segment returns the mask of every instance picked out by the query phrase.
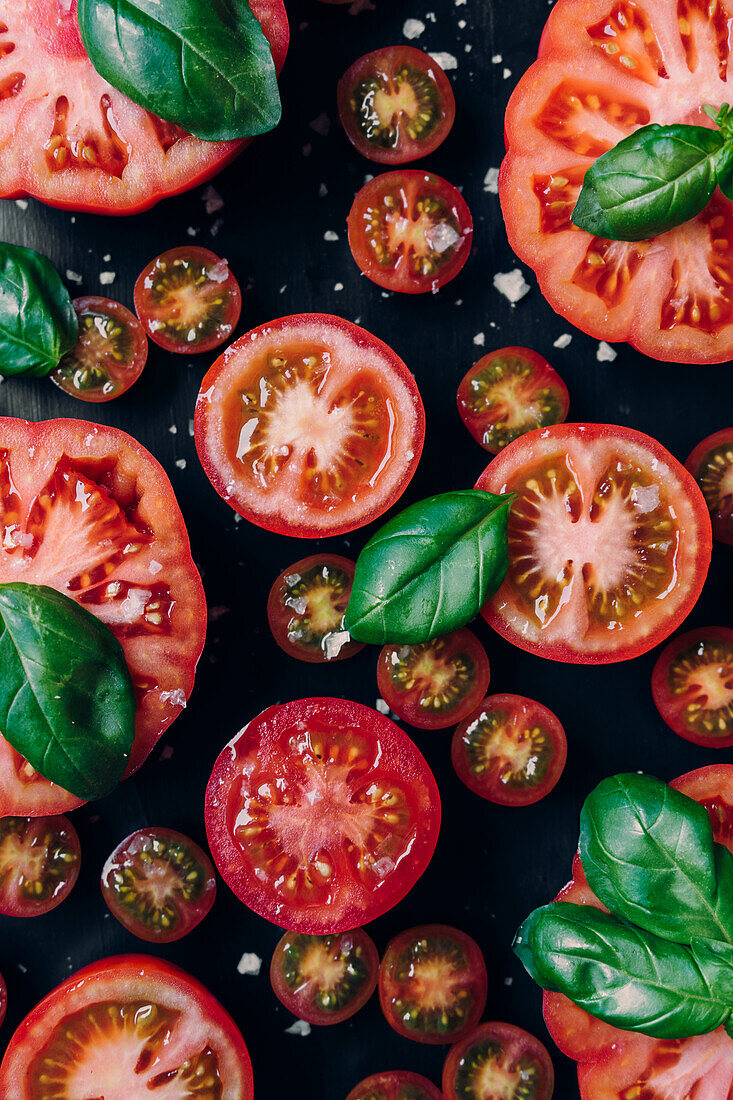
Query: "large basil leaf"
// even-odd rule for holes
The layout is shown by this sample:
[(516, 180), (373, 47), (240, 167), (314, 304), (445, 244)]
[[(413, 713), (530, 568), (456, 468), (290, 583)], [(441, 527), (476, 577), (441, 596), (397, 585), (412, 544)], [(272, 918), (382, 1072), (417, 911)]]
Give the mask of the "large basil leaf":
[(437, 495), (410, 506), (381, 528), (364, 547), (357, 561), (351, 596), (345, 616), (345, 627), (357, 641), (376, 644), (424, 642), (463, 626), (472, 619), (503, 581), (508, 566), (507, 525), (513, 495), (499, 496), (480, 490), (464, 490)]
[(250, 137), (274, 129), (282, 114), (275, 69), (269, 44), (246, 0), (136, 0), (78, 0), (78, 17), (83, 42), (94, 67), (107, 81), (139, 105), (202, 139), (213, 141)]
[(78, 336), (78, 322), (69, 294), (53, 266), (45, 257), (28, 248), (0, 242), (0, 375), (9, 376), (22, 375), (43, 376), (55, 369), (63, 355), (74, 347)]
[(48, 587), (23, 583), (0, 585), (0, 730), (8, 742), (43, 776), (81, 799), (93, 799), (108, 793), (120, 780), (128, 761), (134, 736), (136, 703), (133, 685), (120, 644), (104, 624), (75, 601)]

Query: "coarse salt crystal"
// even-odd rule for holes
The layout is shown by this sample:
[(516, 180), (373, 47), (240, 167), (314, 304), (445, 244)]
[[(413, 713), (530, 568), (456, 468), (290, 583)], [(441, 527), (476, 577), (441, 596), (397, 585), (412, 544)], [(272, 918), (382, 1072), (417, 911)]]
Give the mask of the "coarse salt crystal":
[(572, 340), (572, 335), (566, 333), (557, 338), (553, 345), (554, 347), (559, 349), (563, 349), (567, 348), (570, 344)]
[(515, 304), (519, 301), (529, 292), (530, 288), (523, 275), (521, 269), (514, 269), (510, 272), (504, 273), (498, 273), (494, 275), (493, 282), (495, 289), (509, 300), (511, 304)]
[(495, 167), (491, 167), (487, 172), (484, 178), (484, 191), (493, 194), (498, 194), (499, 169)]
[(114, 282), (116, 277), (116, 273), (111, 271), (102, 271), (99, 275), (99, 281), (101, 285), (105, 286), (110, 285)]
[(474, 345), (482, 347), (485, 345), (485, 336), (484, 332), (479, 332), (473, 337), (473, 341)]
[(328, 242), (334, 242), (339, 240), (339, 234), (333, 230), (327, 230), (324, 234), (323, 239)]
[(458, 68), (458, 61), (456, 57), (448, 52), (440, 51), (434, 52), (430, 51), (430, 55), (437, 64), (446, 71), (455, 70)]
[(224, 200), (217, 190), (210, 184), (202, 193), (201, 198), (205, 206), (205, 212), (208, 214), (216, 213), (224, 207)]
[(262, 966), (262, 960), (255, 952), (245, 952), (241, 957), (237, 965), (237, 970), (240, 975), (253, 976), (259, 976)]
[(599, 362), (612, 362), (617, 358), (618, 352), (605, 341), (600, 341), (598, 347), (596, 357)]
[(425, 32), (425, 23), (418, 19), (414, 18), (408, 18), (403, 25), (403, 36), (410, 40), (416, 39)]

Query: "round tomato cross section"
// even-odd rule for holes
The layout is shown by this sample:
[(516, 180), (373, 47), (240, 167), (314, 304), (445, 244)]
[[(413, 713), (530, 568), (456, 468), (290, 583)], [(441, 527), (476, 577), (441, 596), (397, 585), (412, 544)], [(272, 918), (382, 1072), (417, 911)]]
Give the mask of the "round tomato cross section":
[(722, 543), (733, 545), (733, 427), (715, 433), (704, 440), (693, 450), (685, 465), (700, 486), (708, 506), (712, 519), (714, 537)]
[(72, 396), (89, 403), (102, 403), (112, 400), (127, 391), (140, 376), (147, 360), (148, 348), (147, 339), (138, 319), (120, 303), (101, 297), (81, 297), (73, 302), (79, 325), (79, 338), (75, 347), (63, 357), (58, 366), (50, 375), (52, 381), (62, 390)]
[(340, 660), (353, 655), (364, 648), (363, 644), (352, 641), (343, 626), (343, 618), (350, 597), (355, 567), (353, 561), (336, 555), (320, 554), (300, 560), (282, 572), (273, 585), (268, 600), (267, 612), (270, 628), (277, 645), (291, 656), (303, 661), (314, 663)]
[(374, 1074), (362, 1081), (351, 1090), (345, 1100), (444, 1100), (441, 1091), (426, 1078), (416, 1073), (398, 1070)]
[(733, 629), (720, 627), (694, 629), (676, 638), (665, 647), (657, 661), (652, 677), (652, 690), (655, 703), (662, 718), (675, 733), (689, 741), (712, 748), (723, 748), (733, 746)]
[(453, 1046), (446, 1060), (443, 1073), (443, 1093), (446, 1100), (493, 1100), (497, 1095), (520, 1097), (524, 1100), (551, 1100), (554, 1088), (554, 1070), (547, 1050), (537, 1038), (520, 1028), (508, 1023), (488, 1021)]
[(496, 493), (516, 493), (508, 527), (509, 569), (504, 583), (482, 612), (495, 631), (520, 648), (554, 660), (577, 663), (608, 663), (632, 658), (653, 648), (677, 628), (695, 604), (704, 585), (711, 554), (711, 526), (704, 499), (692, 476), (658, 442), (633, 429), (608, 425), (572, 424), (539, 429), (515, 440), (490, 463), (475, 486)]
[(0, 817), (0, 914), (17, 917), (31, 917), (45, 914), (60, 905), (73, 889), (79, 874), (81, 858), (79, 838), (74, 827), (66, 817), (60, 816), (33, 818)]
[(380, 957), (371, 938), (362, 928), (333, 935), (321, 936), (287, 932), (277, 945), (271, 962), (270, 975), (273, 990), (283, 1005), (299, 1018), (315, 1025), (336, 1024), (353, 1016), (369, 999), (376, 988)]
[(260, 915), (290, 931), (327, 936), (359, 927), (390, 909), (405, 896), (429, 864), (436, 844), (440, 821), (440, 801), (437, 786), (428, 765), (408, 736), (386, 717), (359, 704), (337, 698), (311, 698), (271, 707), (251, 721), (222, 752), (214, 767), (206, 795), (206, 826), (212, 853), (220, 873), (239, 899)]

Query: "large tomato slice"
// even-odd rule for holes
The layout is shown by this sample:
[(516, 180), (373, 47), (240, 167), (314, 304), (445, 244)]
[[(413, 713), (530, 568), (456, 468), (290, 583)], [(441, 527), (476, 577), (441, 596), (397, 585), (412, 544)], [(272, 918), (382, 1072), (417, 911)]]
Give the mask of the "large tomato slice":
[[(0, 197), (28, 194), (56, 206), (112, 214), (134, 213), (152, 205), (161, 198), (187, 190), (216, 173), (242, 149), (243, 141), (207, 143), (148, 113), (113, 88), (94, 71), (82, 44), (76, 16), (77, 0), (0, 0)], [(289, 30), (282, 0), (251, 0), (251, 7), (272, 46), (273, 59), (279, 72), (287, 53)]]
[(692, 221), (649, 242), (625, 243), (599, 239), (571, 225), (571, 216), (586, 170), (599, 156), (642, 125), (650, 123), (712, 125), (702, 111), (704, 104), (719, 106), (730, 99), (728, 71), (733, 15), (733, 0), (557, 0), (543, 34), (539, 59), (521, 80), (510, 101), (504, 125), (508, 152), (500, 176), (500, 197), (510, 243), (521, 259), (534, 269), (545, 297), (557, 312), (598, 340), (627, 341), (653, 358), (694, 363), (724, 362), (733, 358), (733, 251), (728, 247), (733, 231), (733, 204), (718, 191), (705, 211)]
[(633, 429), (608, 425), (574, 424), (538, 429), (510, 443), (487, 467), (475, 487), (497, 493), (517, 493), (509, 518), (509, 570), (504, 584), (483, 611), (492, 627), (518, 647), (555, 660), (576, 663), (608, 663), (632, 658), (654, 647), (676, 629), (697, 601), (706, 577), (712, 546), (711, 524), (705, 500), (691, 475), (655, 440)]
[(46, 996), (20, 1025), (10, 1041), (0, 1068), (0, 1095), (6, 1100), (154, 1100), (251, 1100), (253, 1093), (251, 1065), (246, 1045), (232, 1018), (200, 983), (173, 965), (144, 955), (129, 955), (104, 959), (77, 972)]
[[(722, 1027), (711, 1034), (676, 1041), (660, 1040), (617, 1029), (588, 1015), (560, 994), (546, 993), (544, 999), (545, 1019), (549, 1030), (560, 1049), (577, 1062), (581, 1100), (725, 1100), (733, 1095), (733, 1042)], [(705, 767), (682, 776), (670, 785), (704, 805), (710, 814), (716, 839), (733, 851), (733, 765), (723, 764)], [(573, 868), (573, 878), (556, 899), (603, 908), (586, 882), (580, 861), (576, 856)]]
[[(200, 578), (191, 557), (187, 532), (171, 486), (159, 463), (138, 443), (120, 430), (68, 418), (36, 423), (9, 418), (0, 419), (0, 582), (24, 581), (50, 586), (77, 600), (109, 626), (122, 645), (138, 697), (136, 735), (127, 774), (137, 770), (164, 731), (186, 706), (205, 636), (206, 606)], [(0, 814), (29, 817), (61, 813), (81, 803), (40, 776), (0, 735)]]

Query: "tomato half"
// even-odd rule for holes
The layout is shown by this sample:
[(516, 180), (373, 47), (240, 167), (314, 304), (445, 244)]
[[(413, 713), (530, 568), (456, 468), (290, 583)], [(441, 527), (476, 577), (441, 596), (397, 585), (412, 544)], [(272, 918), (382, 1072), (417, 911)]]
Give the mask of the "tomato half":
[[(93, 68), (83, 46), (77, 22), (77, 0), (0, 0), (0, 197), (30, 195), (52, 205), (107, 214), (128, 214), (144, 210), (163, 198), (191, 188), (211, 177), (237, 155), (246, 142), (205, 142), (140, 108), (106, 82)], [(270, 43), (277, 70), (281, 69), (288, 48), (289, 28), (282, 0), (252, 0), (251, 7)]]
[(733, 745), (733, 629), (717, 627), (695, 629), (673, 639), (659, 656), (652, 675), (652, 691), (655, 704), (661, 716), (674, 732), (689, 741), (712, 748), (725, 748)]
[(733, 546), (733, 428), (728, 428), (715, 433), (704, 440), (693, 450), (685, 465), (700, 486), (712, 517), (714, 539)]
[[(427, 1079), (420, 1075), (406, 1071), (388, 1071), (373, 1075), (363, 1080), (350, 1091), (346, 1100), (443, 1100), (441, 1091)], [(324, 0), (324, 2), (335, 2), (335, 0)]]
[(380, 965), (379, 976), (380, 1001), (385, 1018), (392, 1028), (406, 1038), (429, 1044), (453, 1043), (468, 1034), (477, 1024), (485, 1007), (487, 991), (487, 976), (484, 958), (476, 942), (463, 931), (443, 925), (426, 925), (403, 932), (390, 942)]
[(79, 838), (72, 823), (64, 816), (35, 818), (0, 817), (0, 915), (28, 918), (45, 914), (60, 905), (73, 889), (79, 874), (81, 858)]
[(97, 1100), (146, 1100), (154, 1095), (162, 1100), (253, 1100), (251, 1065), (246, 1045), (234, 1021), (203, 985), (174, 965), (143, 955), (125, 955), (101, 960), (70, 976), (31, 1011), (12, 1036), (0, 1068), (0, 1093), (4, 1100)]
[(297, 1017), (315, 1025), (329, 1025), (339, 1023), (353, 1016), (369, 999), (376, 988), (379, 966), (379, 955), (371, 937), (361, 928), (335, 935), (317, 936), (287, 932), (278, 943), (271, 962), (270, 975), (273, 991), (283, 1005)]
[(440, 800), (437, 786), (426, 762), (409, 737), (383, 714), (344, 699), (311, 698), (271, 707), (250, 722), (222, 752), (215, 764), (206, 795), (206, 827), (215, 864), (232, 890), (250, 909), (290, 931), (326, 935), (359, 927), (394, 907), (408, 892), (429, 864), (437, 841), (440, 822)]
[(126, 392), (140, 376), (147, 360), (148, 352), (147, 338), (138, 319), (120, 303), (101, 297), (90, 296), (75, 299), (73, 304), (79, 323), (79, 337), (76, 346), (64, 356), (49, 378), (64, 392), (85, 402), (98, 403), (110, 401)]
[[(18, 581), (48, 585), (77, 600), (110, 628), (122, 645), (137, 695), (136, 734), (127, 774), (139, 768), (163, 732), (183, 710), (193, 687), (195, 669), (205, 638), (206, 606), (201, 581), (192, 559), (186, 529), (169, 480), (157, 461), (133, 438), (117, 429), (68, 418), (37, 423), (0, 417), (0, 528), (5, 532), (0, 548), (0, 583)], [(0, 816), (41, 816), (66, 811), (81, 803), (42, 777), (0, 736)]]
[(363, 644), (353, 641), (343, 627), (343, 618), (350, 597), (355, 567), (353, 561), (336, 555), (319, 554), (298, 561), (282, 572), (273, 585), (268, 599), (267, 612), (270, 628), (277, 645), (291, 656), (310, 663), (340, 660), (353, 655), (364, 648)]
[(351, 252), (362, 273), (378, 285), (389, 290), (412, 294), (434, 292), (451, 280), (462, 270), (470, 255), (473, 225), (469, 209), (459, 190), (439, 176), (417, 170), (403, 169), (380, 175), (367, 182), (357, 194), (348, 217), (348, 235)]
[(377, 680), (380, 693), (392, 711), (410, 724), (423, 729), (443, 729), (460, 721), (473, 710), (488, 688), (490, 676), (489, 662), (483, 647), (472, 631), (463, 628), (429, 642), (412, 645), (387, 645), (381, 651), (377, 668)]
[(452, 127), (455, 116), (455, 101), (451, 85), (444, 71), (430, 55), (416, 48), (403, 45), (383, 48), (364, 55), (351, 65), (338, 84), (338, 106), (340, 118), (350, 142), (362, 155), (375, 162), (392, 165), (403, 164), (430, 154), (444, 141)]
[(239, 514), (265, 529), (298, 537), (316, 537), (346, 533), (376, 519), (399, 498), (412, 477), (421, 454), (425, 430), (424, 410), (415, 381), (402, 360), (385, 344), (357, 326), (331, 315), (305, 314), (278, 319), (251, 331), (228, 348), (204, 377), (196, 406), (195, 435), (199, 458), (214, 488)]
[(551, 1100), (554, 1088), (554, 1070), (547, 1050), (537, 1038), (520, 1028), (508, 1023), (490, 1022), (483, 1024), (452, 1048), (446, 1060), (443, 1073), (443, 1093), (446, 1100), (495, 1100), (498, 1096), (515, 1097), (525, 1100)]
[(101, 877), (102, 894), (111, 912), (124, 927), (134, 935), (146, 941), (168, 943), (182, 938), (202, 921), (213, 905), (216, 894), (216, 880), (211, 861), (201, 848), (186, 836), (170, 829), (148, 826), (130, 835), (117, 846), (105, 863)]
[(516, 492), (509, 519), (509, 569), (506, 580), (482, 612), (495, 631), (520, 648), (554, 660), (576, 663), (607, 663), (629, 659), (649, 650), (670, 635), (692, 609), (703, 587), (711, 555), (711, 528), (705, 500), (690, 474), (655, 440), (633, 429), (608, 425), (572, 424), (540, 429), (517, 439), (492, 460), (475, 486), (496, 493)]
[(563, 727), (554, 714), (539, 702), (518, 695), (504, 694), (488, 697), (455, 731), (452, 746), (452, 762), (458, 776), (472, 791), (491, 802), (508, 806), (526, 806), (539, 801), (555, 787), (564, 769), (567, 756), (567, 742)]
[(516, 438), (537, 428), (560, 423), (566, 419), (569, 403), (568, 389), (558, 374), (543, 357), (529, 348), (509, 347), (494, 351), (482, 357), (461, 380), (457, 397), (459, 414), (471, 434), (487, 451), (496, 454)]

